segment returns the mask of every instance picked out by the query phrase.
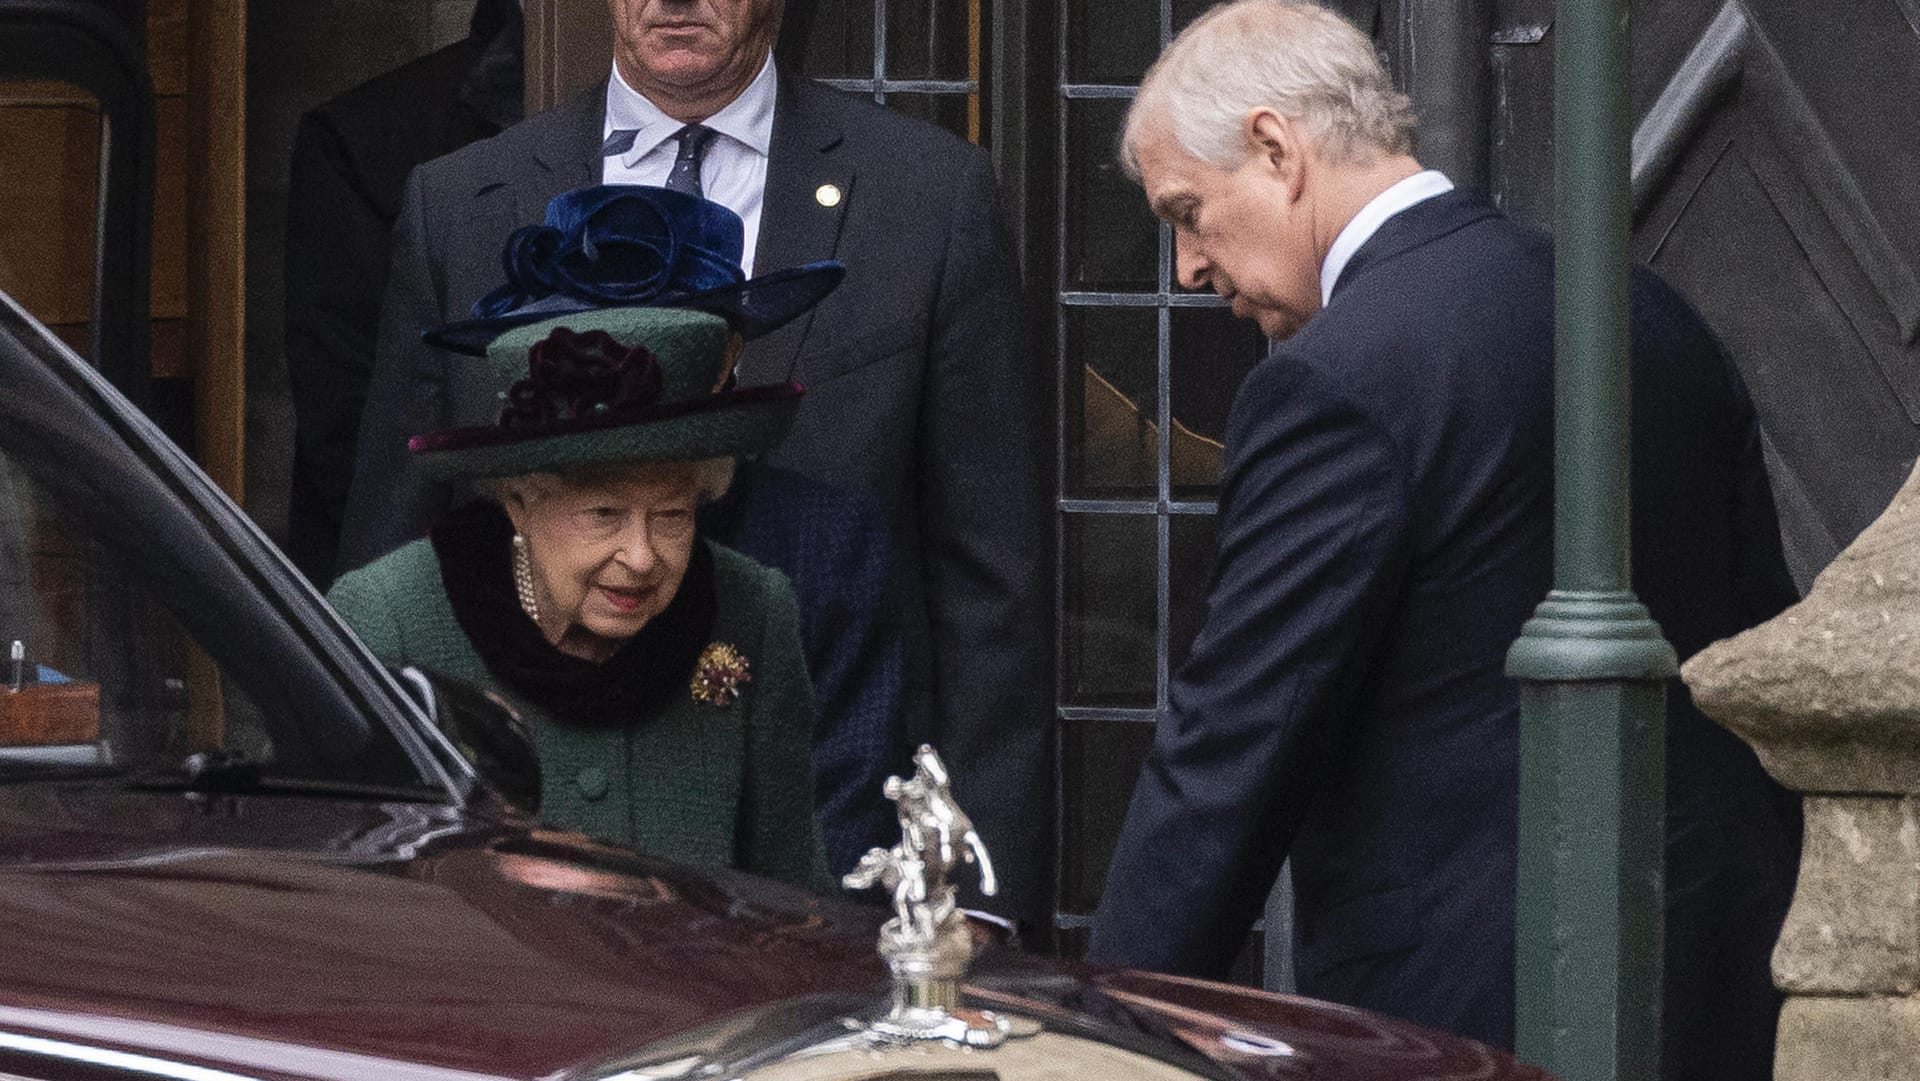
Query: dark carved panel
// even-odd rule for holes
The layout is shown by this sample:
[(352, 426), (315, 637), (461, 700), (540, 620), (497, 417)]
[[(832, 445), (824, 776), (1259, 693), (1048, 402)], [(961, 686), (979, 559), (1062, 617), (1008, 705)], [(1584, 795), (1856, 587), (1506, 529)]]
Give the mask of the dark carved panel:
[(1920, 75), (1920, 39), (1894, 0), (1811, 9), (1804, 5), (1736, 1), (1697, 6), (1712, 17), (1690, 38), (1673, 19), (1640, 29), (1638, 57), (1681, 57), (1667, 72), (1634, 71), (1635, 99), (1646, 103), (1637, 144), (1636, 194), (1642, 196), (1634, 249), (1691, 297), (1728, 345), (1747, 382), (1760, 418), (1791, 567), (1802, 587), (1883, 509), (1920, 454), (1920, 293), (1910, 239), (1920, 227), (1920, 181), (1910, 168), (1920, 131), (1919, 107), (1900, 89)]

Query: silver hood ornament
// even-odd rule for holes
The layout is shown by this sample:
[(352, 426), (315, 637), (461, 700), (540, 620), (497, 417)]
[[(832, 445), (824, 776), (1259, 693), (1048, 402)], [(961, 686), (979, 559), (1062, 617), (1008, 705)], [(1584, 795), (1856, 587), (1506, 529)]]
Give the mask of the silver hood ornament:
[[(924, 745), (915, 753), (912, 777), (889, 777), (883, 791), (895, 804), (902, 837), (897, 846), (871, 849), (842, 881), (848, 889), (883, 888), (890, 894), (895, 914), (879, 929), (879, 952), (894, 976), (890, 1001), (868, 993), (809, 995), (756, 1007), (568, 1077), (588, 1081), (853, 1081), (984, 1078), (1006, 1081), (1057, 1081), (1061, 1078), (1125, 1078), (1129, 1081), (1222, 1081), (1242, 1075), (1214, 1063), (1182, 1038), (1133, 1025), (1120, 1030), (1109, 1017), (1076, 1019), (1070, 1007), (1053, 1020), (963, 1005), (962, 990), (974, 952), (974, 939), (947, 875), (964, 864), (974, 865), (984, 894), (994, 895), (998, 887), (986, 846), (950, 791), (947, 771), (933, 748)], [(1206, 1017), (1184, 1007), (1169, 1006), (1187, 1016)]]
[(871, 848), (842, 883), (851, 890), (880, 886), (891, 894), (895, 916), (880, 928), (879, 952), (894, 977), (893, 1005), (887, 1016), (869, 1026), (872, 1036), (894, 1040), (939, 1040), (977, 1047), (999, 1046), (1015, 1028), (1010, 1020), (987, 1011), (962, 1009), (960, 989), (973, 955), (973, 938), (947, 875), (963, 863), (977, 866), (982, 894), (993, 896), (998, 888), (988, 852), (970, 820), (953, 798), (946, 768), (933, 748), (924, 744), (914, 753), (915, 772), (912, 778), (888, 777), (883, 793), (896, 804), (903, 839), (891, 849)]

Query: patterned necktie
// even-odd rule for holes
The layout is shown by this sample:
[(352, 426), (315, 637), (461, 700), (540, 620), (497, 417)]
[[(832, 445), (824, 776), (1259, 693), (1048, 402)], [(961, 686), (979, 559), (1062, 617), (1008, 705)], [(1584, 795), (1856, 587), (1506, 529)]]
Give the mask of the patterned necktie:
[(703, 195), (700, 171), (704, 151), (716, 132), (698, 124), (689, 124), (676, 133), (679, 145), (676, 158), (664, 185), (667, 189), (699, 197)]

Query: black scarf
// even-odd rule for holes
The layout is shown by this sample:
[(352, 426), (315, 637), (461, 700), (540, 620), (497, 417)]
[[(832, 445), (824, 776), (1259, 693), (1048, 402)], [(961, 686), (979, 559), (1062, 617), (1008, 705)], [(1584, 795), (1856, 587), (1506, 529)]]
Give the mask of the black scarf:
[(711, 636), (715, 610), (712, 554), (704, 540), (696, 541), (686, 574), (670, 604), (602, 664), (570, 656), (552, 646), (520, 607), (513, 581), (510, 520), (498, 505), (483, 498), (454, 509), (430, 534), (455, 618), (489, 671), (555, 720), (581, 725), (626, 725), (654, 714), (677, 696), (689, 696), (693, 671)]

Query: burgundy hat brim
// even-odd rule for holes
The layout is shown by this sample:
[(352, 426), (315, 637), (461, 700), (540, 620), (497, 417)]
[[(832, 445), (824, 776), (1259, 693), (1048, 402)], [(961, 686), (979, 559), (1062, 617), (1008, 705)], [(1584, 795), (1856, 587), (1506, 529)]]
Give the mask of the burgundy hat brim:
[(412, 437), (407, 445), (434, 479), (518, 476), (613, 462), (692, 461), (760, 453), (776, 445), (789, 429), (805, 388), (790, 383), (746, 388), (620, 413), (552, 423), (535, 427), (505, 428), (493, 425), (452, 429)]

